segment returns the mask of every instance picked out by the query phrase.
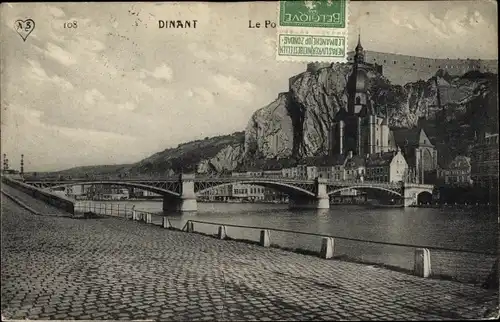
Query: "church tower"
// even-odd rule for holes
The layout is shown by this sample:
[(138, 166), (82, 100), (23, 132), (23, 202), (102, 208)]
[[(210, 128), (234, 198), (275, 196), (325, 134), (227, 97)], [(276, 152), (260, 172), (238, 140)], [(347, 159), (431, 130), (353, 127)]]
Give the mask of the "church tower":
[(364, 155), (365, 151), (366, 139), (362, 134), (363, 119), (370, 106), (368, 91), (368, 81), (367, 72), (365, 64), (365, 53), (360, 41), (360, 37), (358, 34), (358, 42), (356, 47), (352, 71), (347, 83), (348, 98), (347, 115), (345, 119), (344, 134), (345, 138), (344, 142), (345, 152), (351, 151), (355, 154), (360, 155)]
[(365, 63), (365, 55), (364, 50), (361, 44), (360, 35), (358, 35), (358, 43), (355, 49), (355, 53), (353, 66), (352, 71), (347, 84), (349, 96), (348, 105), (348, 110), (349, 114), (359, 114), (364, 106), (366, 106), (368, 99), (367, 93), (368, 89), (367, 87), (368, 83), (366, 68)]
[(351, 74), (350, 74), (346, 85), (347, 93), (347, 110), (340, 109), (335, 118), (332, 135), (330, 150), (332, 154), (346, 154), (350, 151), (357, 155), (364, 156), (367, 154), (386, 152), (389, 150), (389, 129), (387, 121), (384, 117), (378, 114), (373, 102), (370, 99), (368, 71), (373, 69), (370, 64), (365, 63), (365, 52), (361, 44), (360, 35), (358, 35), (358, 41), (355, 51)]

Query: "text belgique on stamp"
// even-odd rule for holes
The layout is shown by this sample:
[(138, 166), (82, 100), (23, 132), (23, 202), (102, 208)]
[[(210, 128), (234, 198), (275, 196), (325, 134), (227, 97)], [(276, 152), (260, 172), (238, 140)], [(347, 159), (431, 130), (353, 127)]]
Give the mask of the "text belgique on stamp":
[(278, 5), (278, 20), (276, 50), (276, 59), (282, 61), (317, 62), (347, 62), (347, 44), (348, 10), (349, 0), (329, 0), (327, 1), (280, 1)]

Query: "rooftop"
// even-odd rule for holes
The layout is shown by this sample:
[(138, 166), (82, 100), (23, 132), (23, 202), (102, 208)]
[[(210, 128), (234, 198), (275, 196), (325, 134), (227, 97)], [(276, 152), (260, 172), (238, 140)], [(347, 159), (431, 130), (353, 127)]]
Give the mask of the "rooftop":
[(366, 167), (370, 167), (385, 166), (390, 164), (396, 154), (395, 152), (386, 152), (384, 153), (379, 153), (371, 154), (367, 157), (366, 162)]

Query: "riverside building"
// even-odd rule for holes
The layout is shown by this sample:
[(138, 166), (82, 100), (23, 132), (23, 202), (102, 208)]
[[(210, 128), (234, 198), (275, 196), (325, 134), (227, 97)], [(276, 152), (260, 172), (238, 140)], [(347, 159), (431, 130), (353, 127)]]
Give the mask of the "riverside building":
[(490, 202), (498, 202), (497, 198), (498, 196), (498, 184), (499, 162), (499, 133), (484, 133), (472, 147), (470, 152), (471, 160), (471, 176), (474, 186), (487, 192), (489, 197), (488, 198)]

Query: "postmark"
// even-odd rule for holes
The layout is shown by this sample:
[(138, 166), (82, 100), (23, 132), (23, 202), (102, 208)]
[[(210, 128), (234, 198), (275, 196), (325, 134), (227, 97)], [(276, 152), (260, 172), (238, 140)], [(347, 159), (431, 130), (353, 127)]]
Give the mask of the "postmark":
[(296, 34), (278, 34), (277, 45), (277, 56), (282, 57), (293, 57), (297, 59), (305, 58), (307, 60), (311, 59), (317, 61), (321, 61), (325, 60), (329, 61), (337, 59), (344, 59), (346, 52), (346, 37), (343, 35), (334, 36), (328, 35), (315, 35), (317, 34), (306, 35)]
[(35, 28), (35, 22), (31, 19), (27, 19), (25, 20), (17, 19), (14, 24), (14, 28), (23, 40), (25, 42), (27, 38)]
[(319, 62), (347, 62), (347, 52), (346, 48), (348, 33), (347, 35), (348, 21), (348, 0), (329, 0), (327, 1), (282, 1), (278, 3), (277, 18), (276, 59), (280, 61)]

